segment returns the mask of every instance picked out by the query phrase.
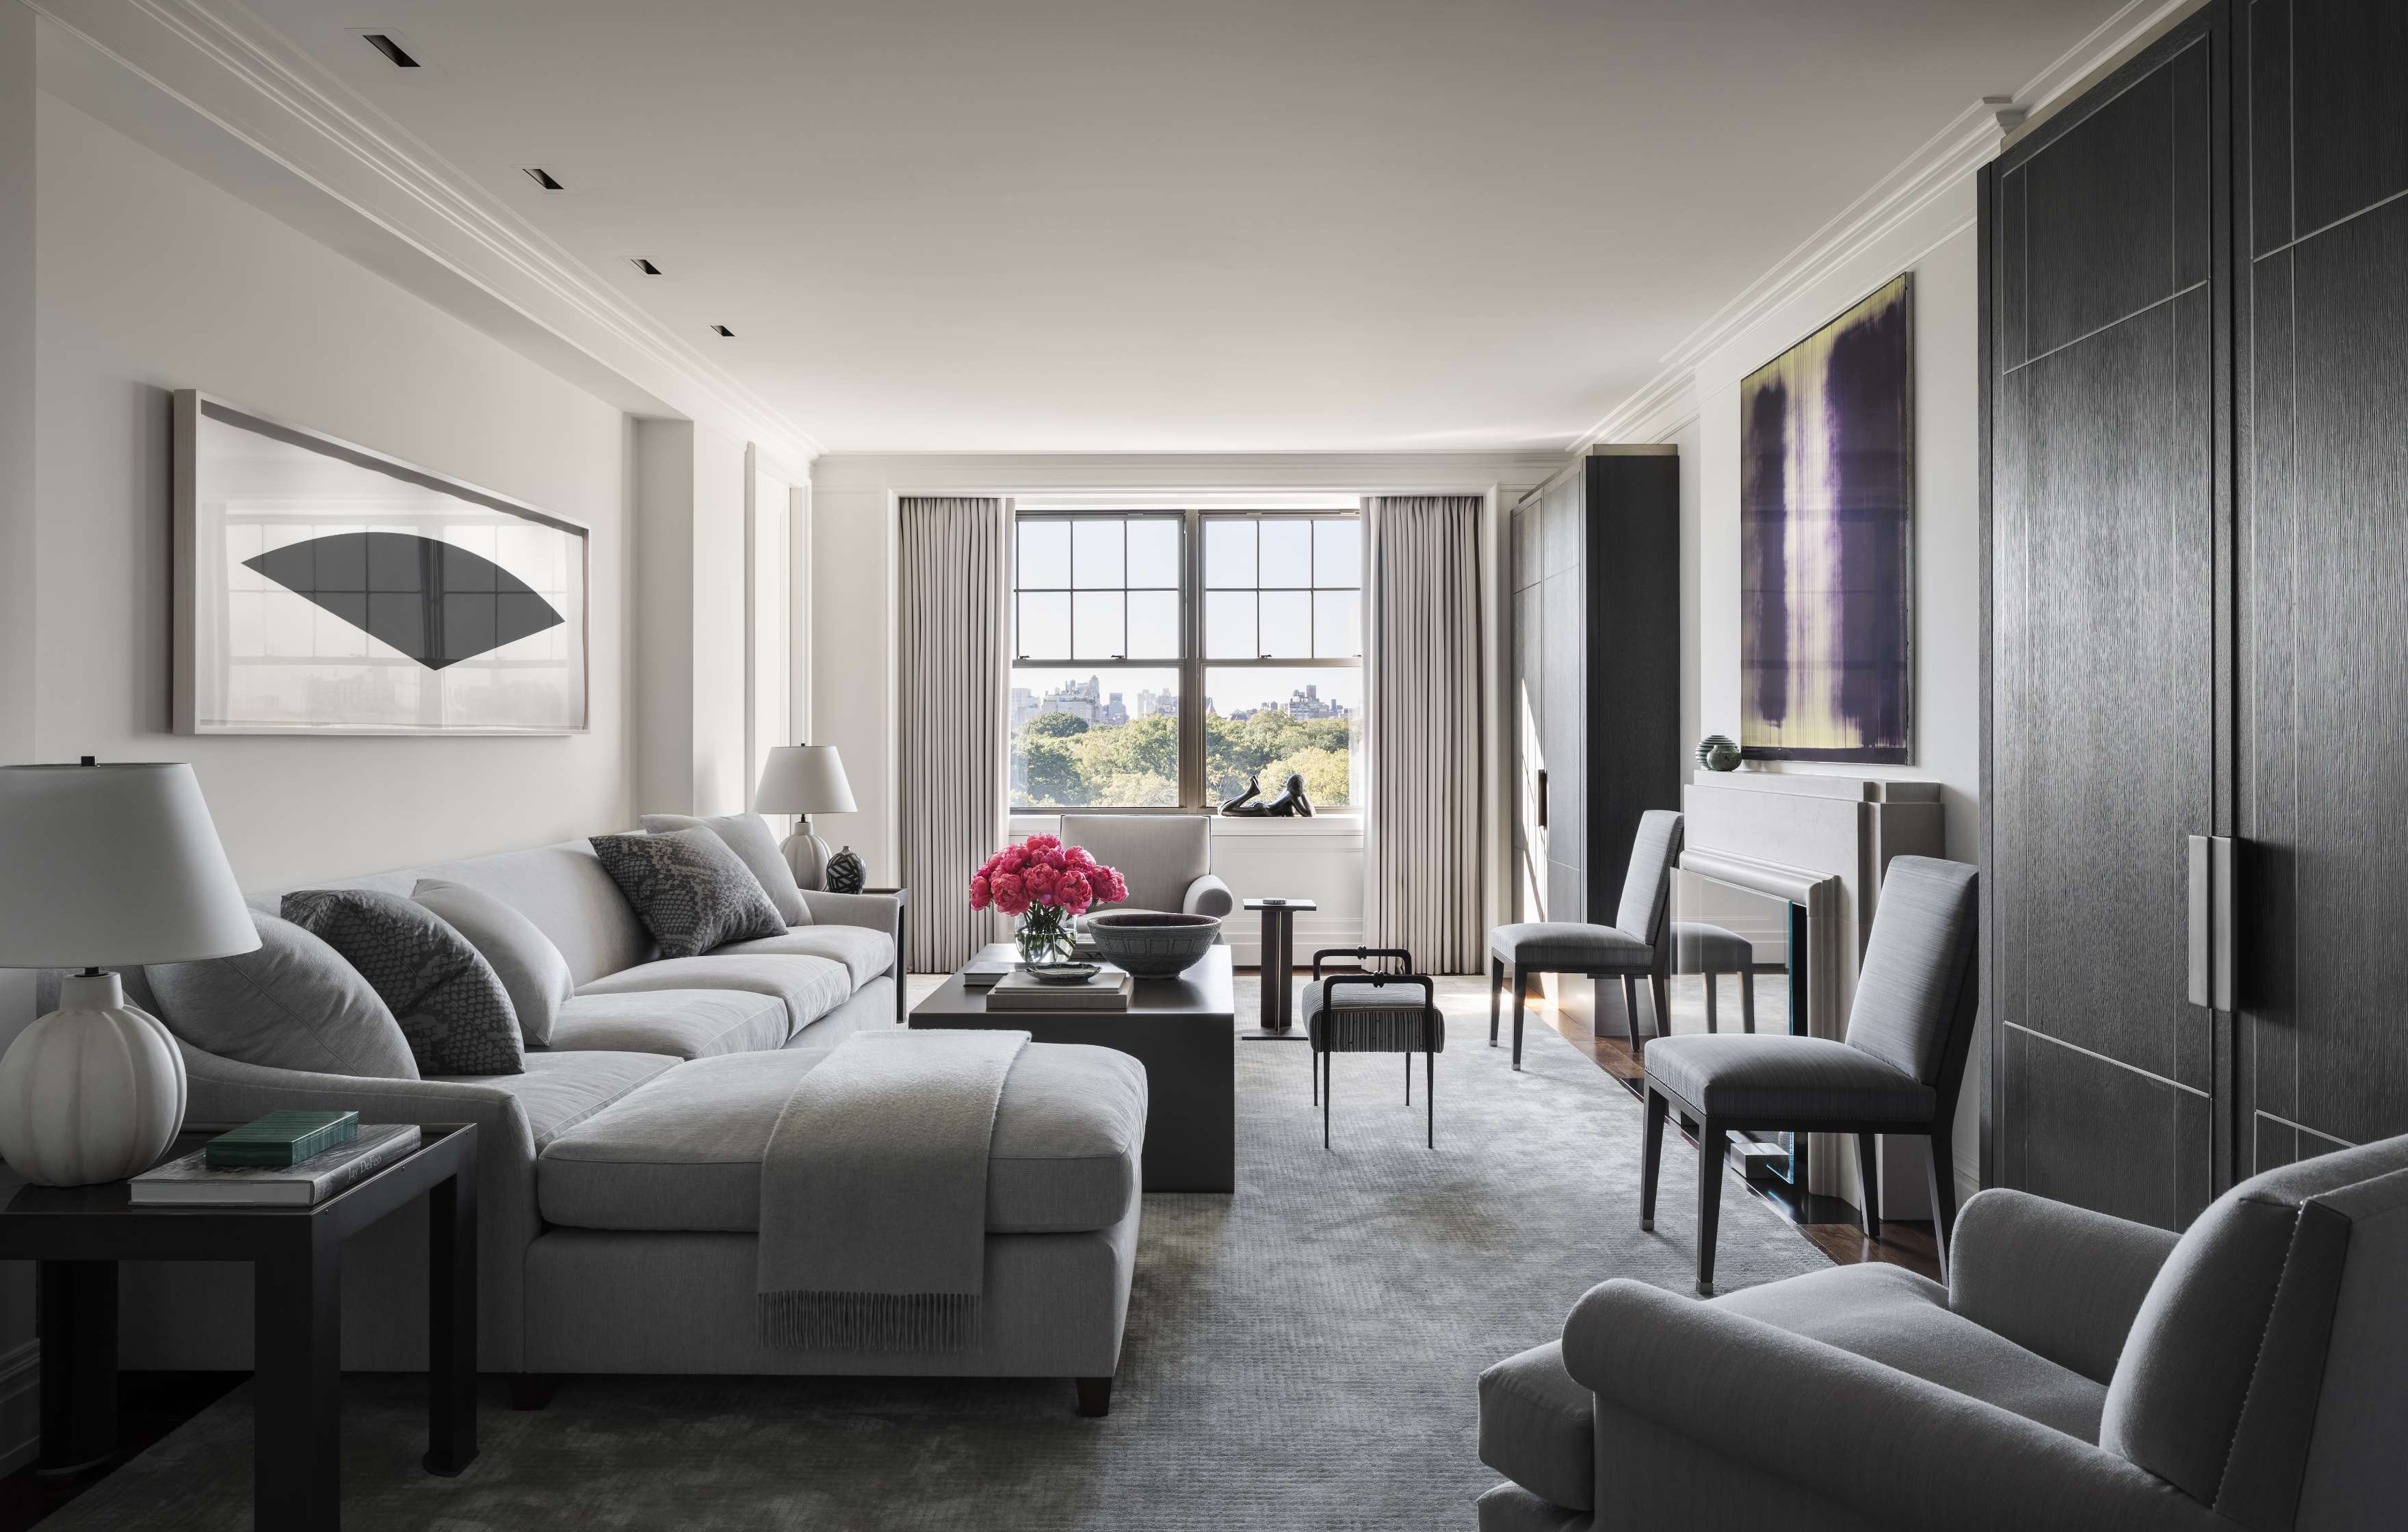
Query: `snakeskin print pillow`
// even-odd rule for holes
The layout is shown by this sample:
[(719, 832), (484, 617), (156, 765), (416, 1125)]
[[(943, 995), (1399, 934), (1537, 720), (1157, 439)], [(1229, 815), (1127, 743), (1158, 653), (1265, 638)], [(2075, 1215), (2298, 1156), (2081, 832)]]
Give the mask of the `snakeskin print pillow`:
[(759, 881), (728, 846), (709, 828), (696, 828), (658, 835), (623, 834), (590, 838), (596, 855), (659, 946), (661, 958), (694, 957), (733, 941), (786, 934), (788, 926)]
[(514, 1008), (495, 970), (463, 936), (433, 912), (401, 895), (351, 889), (299, 891), (283, 895), (281, 917), (322, 938), (358, 971), (395, 1017), (423, 1077), (514, 1074), (523, 1072), (523, 1045)]

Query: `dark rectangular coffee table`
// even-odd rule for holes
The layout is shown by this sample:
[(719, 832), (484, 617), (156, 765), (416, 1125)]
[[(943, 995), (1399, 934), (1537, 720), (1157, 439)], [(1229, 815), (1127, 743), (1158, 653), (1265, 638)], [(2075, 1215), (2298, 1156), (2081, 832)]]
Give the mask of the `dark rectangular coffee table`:
[[(1177, 979), (1136, 979), (1130, 1009), (1124, 1011), (988, 1010), (984, 992), (968, 990), (957, 972), (910, 1013), (913, 1027), (1025, 1029), (1037, 1042), (1093, 1044), (1116, 1049), (1140, 1059), (1148, 1073), (1149, 1109), (1142, 1155), (1143, 1191), (1232, 1193), (1235, 1185), (1234, 1062), (1235, 1021), (1230, 949), (1220, 944)], [(1012, 947), (998, 944), (978, 954), (980, 963), (1011, 962), (1017, 957)]]

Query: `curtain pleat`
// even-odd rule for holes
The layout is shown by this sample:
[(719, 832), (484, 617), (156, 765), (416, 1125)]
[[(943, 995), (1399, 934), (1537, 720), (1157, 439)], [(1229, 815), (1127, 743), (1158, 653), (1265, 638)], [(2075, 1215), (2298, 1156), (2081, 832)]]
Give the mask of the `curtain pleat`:
[(1482, 920), (1484, 878), (1484, 772), (1481, 723), (1480, 498), (1475, 496), (1380, 496), (1367, 502), (1371, 588), (1368, 711), (1369, 803), (1367, 828), (1366, 926), (1370, 945), (1406, 948), (1424, 973), (1482, 972), (1485, 946)]
[(911, 895), (908, 969), (916, 972), (951, 972), (1000, 934), (992, 912), (972, 912), (966, 902), (968, 877), (1003, 841), (1006, 826), (1010, 518), (1005, 501), (989, 497), (904, 497), (900, 502), (901, 623), (900, 837), (905, 883)]

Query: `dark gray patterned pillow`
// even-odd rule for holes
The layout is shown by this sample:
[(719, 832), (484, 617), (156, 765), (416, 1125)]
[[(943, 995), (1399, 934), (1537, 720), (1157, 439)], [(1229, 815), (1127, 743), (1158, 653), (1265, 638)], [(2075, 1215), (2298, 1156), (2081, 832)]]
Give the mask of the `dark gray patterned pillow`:
[(732, 941), (787, 934), (787, 924), (755, 876), (715, 833), (706, 827), (656, 835), (613, 835), (590, 838), (596, 855), (659, 946), (662, 958), (695, 957)]
[(522, 1034), (509, 994), (492, 966), (460, 933), (425, 908), (403, 896), (363, 890), (308, 890), (285, 895), (280, 904), (283, 918), (322, 938), (353, 966), (394, 1013), (423, 1076), (517, 1074), (524, 1069)]

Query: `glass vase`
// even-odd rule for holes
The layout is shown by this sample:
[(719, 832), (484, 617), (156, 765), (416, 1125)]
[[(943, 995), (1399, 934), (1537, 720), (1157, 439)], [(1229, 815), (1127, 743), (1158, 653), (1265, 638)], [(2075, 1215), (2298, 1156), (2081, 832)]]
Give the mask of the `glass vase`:
[(1015, 938), (1021, 960), (1032, 967), (1072, 961), (1077, 946), (1068, 912), (1055, 906), (1033, 905), (1020, 922)]

